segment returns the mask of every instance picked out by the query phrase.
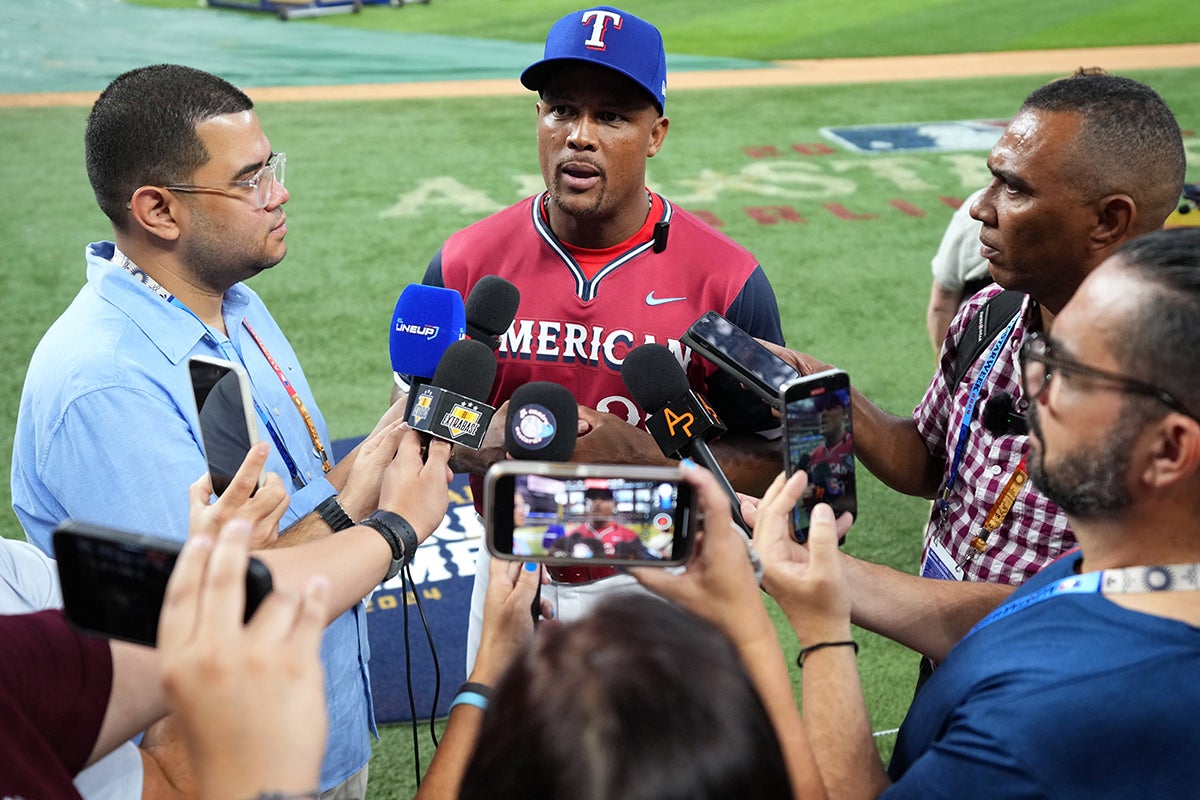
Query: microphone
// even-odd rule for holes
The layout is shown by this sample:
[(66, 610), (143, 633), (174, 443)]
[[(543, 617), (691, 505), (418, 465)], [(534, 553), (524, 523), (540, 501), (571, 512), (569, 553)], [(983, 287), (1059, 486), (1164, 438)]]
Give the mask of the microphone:
[(578, 428), (578, 410), (576, 400), (569, 390), (557, 383), (542, 381), (525, 384), (514, 391), (509, 401), (505, 427), (505, 449), (514, 460), (538, 460), (556, 462), (565, 462), (571, 459), (576, 445)]
[[(575, 398), (569, 390), (557, 383), (541, 381), (525, 384), (514, 391), (510, 399), (505, 426), (505, 449), (514, 460), (536, 460), (556, 462), (568, 462), (574, 453), (578, 432), (578, 408)], [(593, 568), (582, 566), (548, 566), (549, 574), (556, 580), (562, 581), (587, 577), (594, 579), (617, 573), (613, 568)], [(541, 585), (540, 580), (530, 609), (535, 627), (541, 623)]]
[(446, 349), (429, 384), (422, 385), (412, 393), (412, 407), (407, 419), (409, 426), (431, 436), (476, 450), (480, 448), (495, 410), (478, 398), (486, 398), (490, 394), (497, 366), (494, 354), (484, 343), (465, 339), (453, 343)]
[(683, 369), (667, 347), (659, 344), (649, 343), (632, 349), (627, 355), (621, 369), (622, 379), (636, 402), (651, 415), (645, 424), (666, 456), (674, 458), (690, 457), (692, 443), (697, 441), (703, 444), (727, 430), (719, 417), (703, 397), (691, 389)]
[(639, 406), (650, 414), (645, 425), (665, 455), (673, 458), (690, 457), (713, 473), (722, 489), (730, 499), (734, 522), (747, 532), (751, 530), (742, 517), (740, 510), (740, 501), (706, 442), (726, 430), (718, 415), (702, 396), (690, 388), (683, 368), (665, 345), (648, 343), (632, 349), (627, 355), (621, 369), (622, 380)]
[(411, 283), (402, 291), (394, 310), (389, 340), (389, 349), (392, 369), (398, 376), (411, 376), (406, 416), (411, 412), (413, 395), (418, 386), (427, 382), (435, 372), (444, 353), (450, 344), (461, 339), (465, 332), (465, 309), (461, 296), (455, 290)]
[(1025, 435), (1029, 430), (1024, 416), (1016, 411), (1014, 398), (1011, 394), (1004, 392), (988, 400), (983, 409), (981, 418), (983, 427), (995, 436), (1010, 434), (1017, 435)]
[(514, 321), (520, 301), (520, 292), (514, 284), (496, 275), (484, 275), (472, 288), (465, 301), (465, 320), (466, 334), (469, 338), (484, 342), (494, 351), (500, 347), (499, 336), (505, 333)]

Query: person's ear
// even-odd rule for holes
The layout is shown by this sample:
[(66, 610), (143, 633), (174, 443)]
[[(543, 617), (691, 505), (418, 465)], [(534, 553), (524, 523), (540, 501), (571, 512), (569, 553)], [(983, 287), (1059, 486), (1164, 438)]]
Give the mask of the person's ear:
[(130, 225), (139, 228), (156, 237), (167, 240), (176, 240), (180, 235), (178, 215), (180, 201), (173, 193), (161, 187), (149, 186), (141, 186), (133, 193), (129, 206)]
[(664, 116), (659, 116), (654, 123), (650, 135), (650, 141), (647, 150), (647, 158), (654, 157), (661, 148), (669, 127), (669, 119)]
[(1114, 194), (1103, 197), (1096, 202), (1097, 221), (1091, 232), (1091, 240), (1095, 249), (1100, 250), (1112, 249), (1134, 235), (1137, 212), (1135, 201), (1127, 194)]
[(1153, 428), (1149, 456), (1142, 473), (1142, 480), (1147, 487), (1161, 489), (1185, 480), (1193, 479), (1200, 471), (1200, 422), (1182, 413), (1172, 411)]

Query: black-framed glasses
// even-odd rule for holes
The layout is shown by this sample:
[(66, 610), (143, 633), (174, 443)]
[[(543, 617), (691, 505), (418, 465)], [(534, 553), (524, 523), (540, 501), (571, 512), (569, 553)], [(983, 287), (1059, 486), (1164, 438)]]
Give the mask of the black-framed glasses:
[(1119, 390), (1148, 396), (1156, 399), (1171, 409), (1193, 418), (1198, 418), (1170, 393), (1150, 383), (1085, 365), (1054, 353), (1052, 344), (1044, 338), (1034, 336), (1021, 347), (1020, 354), (1021, 378), (1026, 401), (1033, 403), (1047, 390), (1056, 372), (1070, 373), (1110, 382)]
[(278, 151), (250, 178), (245, 180), (221, 182), (207, 185), (185, 184), (167, 184), (162, 188), (182, 192), (209, 192), (229, 194), (223, 190), (227, 187), (247, 187), (253, 189), (252, 200), (256, 208), (261, 209), (266, 207), (270, 201), (276, 184), (284, 185), (286, 154)]

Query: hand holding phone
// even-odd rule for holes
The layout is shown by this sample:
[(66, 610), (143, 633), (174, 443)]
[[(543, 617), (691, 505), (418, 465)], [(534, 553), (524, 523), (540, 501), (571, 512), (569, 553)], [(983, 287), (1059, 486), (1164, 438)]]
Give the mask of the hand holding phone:
[(765, 347), (757, 340), (715, 311), (709, 311), (696, 320), (680, 338), (682, 342), (748, 387), (774, 408), (782, 408), (780, 390), (784, 384), (799, 377), (799, 372)]
[(697, 504), (691, 487), (676, 468), (570, 464), (532, 461), (506, 461), (492, 466), (485, 477), (486, 545), (496, 558), (544, 563), (552, 565), (675, 566), (686, 562), (693, 554)]
[[(251, 446), (257, 442), (257, 414), (254, 407), (248, 374), (242, 366), (230, 361), (202, 356), (193, 356), (187, 361), (199, 420), (201, 438), (214, 493), (220, 497), (242, 464)], [(264, 484), (261, 473), (258, 480), (259, 489)]]
[[(128, 641), (153, 647), (156, 643), (159, 618), (168, 580), (182, 546), (180, 542), (136, 534), (74, 520), (65, 520), (55, 528), (53, 540), (66, 618), (77, 629), (88, 634)], [(251, 557), (246, 577), (246, 601), (244, 621), (248, 621), (272, 587), (270, 572), (261, 561)]]
[(787, 384), (779, 391), (783, 406), (785, 471), (789, 476), (802, 469), (808, 475), (808, 487), (793, 514), (794, 533), (798, 541), (806, 542), (810, 512), (817, 503), (828, 503), (837, 517), (846, 512), (857, 515), (855, 466), (849, 378), (846, 372), (834, 369), (799, 378)]

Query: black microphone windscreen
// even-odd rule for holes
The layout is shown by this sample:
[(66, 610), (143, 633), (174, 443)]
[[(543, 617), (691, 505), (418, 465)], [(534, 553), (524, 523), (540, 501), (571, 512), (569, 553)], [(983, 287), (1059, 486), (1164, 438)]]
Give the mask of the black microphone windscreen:
[(445, 351), (430, 382), (434, 386), (480, 401), (486, 401), (491, 393), (497, 367), (496, 357), (492, 350), (484, 343), (468, 339), (453, 342)]
[(655, 343), (647, 343), (632, 349), (626, 356), (621, 369), (621, 377), (632, 397), (642, 409), (651, 414), (657, 413), (672, 400), (686, 394), (691, 388), (683, 368), (667, 346)]
[(999, 436), (1009, 434), (1022, 434), (1026, 432), (1026, 424), (1023, 416), (1016, 411), (1015, 401), (1012, 395), (1006, 392), (989, 399), (984, 405), (981, 416), (981, 421), (984, 428), (994, 435)]
[(505, 430), (505, 449), (515, 460), (569, 461), (574, 452), (578, 431), (578, 410), (576, 400), (569, 390), (557, 383), (541, 381), (524, 384), (514, 391), (509, 401)]
[(517, 287), (505, 279), (495, 275), (486, 275), (480, 279), (470, 291), (465, 301), (466, 324), (492, 336), (498, 336), (506, 332), (515, 319), (520, 299), (520, 293)]

